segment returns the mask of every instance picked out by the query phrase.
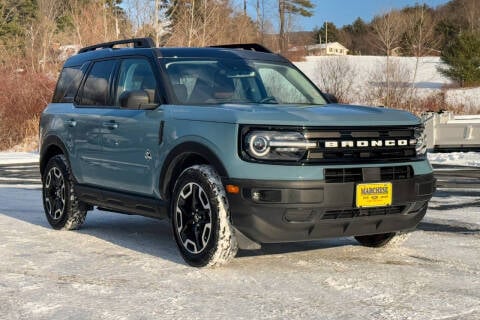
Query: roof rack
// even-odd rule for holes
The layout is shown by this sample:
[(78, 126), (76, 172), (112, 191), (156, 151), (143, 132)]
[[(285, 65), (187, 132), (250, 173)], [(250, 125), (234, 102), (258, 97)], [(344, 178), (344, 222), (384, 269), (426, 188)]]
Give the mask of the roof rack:
[(134, 39), (130, 39), (114, 41), (110, 42), (102, 43), (86, 47), (83, 48), (78, 51), (78, 53), (82, 53), (90, 51), (93, 51), (97, 49), (103, 49), (112, 48), (117, 45), (126, 44), (133, 44), (135, 49), (136, 48), (154, 48), (155, 44), (152, 38), (132, 38)]
[(268, 53), (274, 53), (262, 45), (255, 43), (248, 43), (246, 44), (229, 44), (221, 45), (209, 46), (212, 48), (219, 48), (236, 49), (240, 49), (254, 51)]

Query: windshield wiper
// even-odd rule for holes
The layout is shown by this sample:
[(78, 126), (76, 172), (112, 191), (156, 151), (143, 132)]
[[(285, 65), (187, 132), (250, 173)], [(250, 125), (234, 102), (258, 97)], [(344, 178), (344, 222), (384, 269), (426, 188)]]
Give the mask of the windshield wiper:
[(265, 104), (278, 104), (278, 103), (275, 97), (272, 96), (268, 96), (264, 98), (259, 101), (258, 102), (258, 103)]

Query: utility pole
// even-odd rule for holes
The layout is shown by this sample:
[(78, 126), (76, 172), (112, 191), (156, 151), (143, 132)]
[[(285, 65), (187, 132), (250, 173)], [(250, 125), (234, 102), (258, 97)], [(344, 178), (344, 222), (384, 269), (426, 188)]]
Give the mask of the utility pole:
[(243, 9), (245, 17), (247, 14), (247, 0), (244, 0), (243, 5)]
[(328, 23), (329, 22), (325, 21), (325, 34), (326, 32), (325, 37), (325, 43), (328, 44)]

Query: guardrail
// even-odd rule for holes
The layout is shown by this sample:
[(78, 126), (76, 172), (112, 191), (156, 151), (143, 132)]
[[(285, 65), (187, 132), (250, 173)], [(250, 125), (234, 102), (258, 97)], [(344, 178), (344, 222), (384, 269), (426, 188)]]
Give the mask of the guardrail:
[(436, 113), (430, 112), (422, 115), (425, 125), (425, 131), (427, 138), (427, 149), (431, 151), (480, 151), (480, 115), (455, 115), (449, 112)]
[(444, 165), (434, 165), (434, 175), (437, 180), (437, 188), (452, 188), (471, 189), (475, 189), (480, 190), (480, 168), (474, 167), (467, 167)]

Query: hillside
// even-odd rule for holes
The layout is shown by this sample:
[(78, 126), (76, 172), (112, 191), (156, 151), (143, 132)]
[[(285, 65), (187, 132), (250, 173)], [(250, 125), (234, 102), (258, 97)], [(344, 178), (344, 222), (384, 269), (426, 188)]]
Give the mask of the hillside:
[[(335, 74), (327, 81), (337, 81), (346, 86), (350, 85), (345, 101), (357, 104), (375, 104), (375, 93), (386, 85), (384, 79), (385, 62), (387, 58), (379, 56), (349, 56), (339, 57), (317, 56), (308, 56), (304, 62), (295, 62), (297, 66), (323, 90), (327, 91), (322, 79), (322, 75), (334, 71), (340, 79), (335, 80)], [(480, 113), (480, 102), (478, 98), (480, 94), (480, 87), (472, 88), (453, 89), (451, 81), (440, 73), (437, 68), (444, 66), (439, 57), (424, 57), (420, 59), (417, 73), (413, 88), (412, 83), (416, 60), (412, 57), (391, 57), (394, 83), (392, 85), (398, 89), (397, 93), (405, 98), (412, 95), (417, 99), (425, 99), (429, 97), (439, 97), (444, 95), (445, 103), (450, 106), (457, 108), (463, 113)]]

